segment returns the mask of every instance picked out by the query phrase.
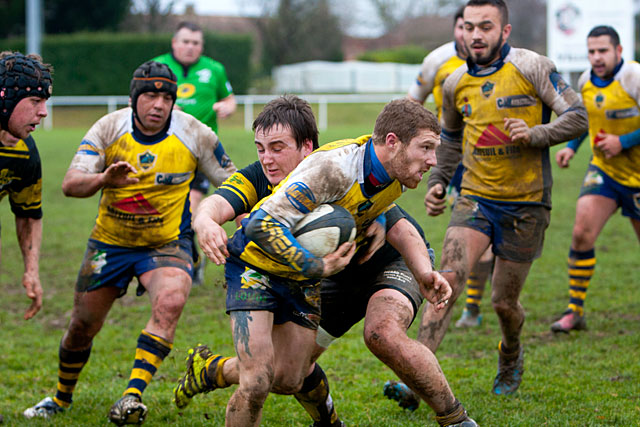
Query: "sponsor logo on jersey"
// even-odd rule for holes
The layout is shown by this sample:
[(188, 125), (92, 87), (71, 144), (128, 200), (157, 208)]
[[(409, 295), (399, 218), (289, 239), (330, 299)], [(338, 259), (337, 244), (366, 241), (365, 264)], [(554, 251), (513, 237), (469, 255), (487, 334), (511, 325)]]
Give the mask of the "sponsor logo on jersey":
[(465, 117), (470, 117), (472, 112), (472, 108), (470, 104), (468, 103), (467, 103), (463, 105), (461, 109), (461, 115)]
[(306, 184), (299, 182), (295, 182), (290, 184), (285, 191), (286, 196), (290, 203), (299, 211), (305, 214), (309, 213), (315, 206), (316, 199), (313, 193)]
[(490, 81), (486, 81), (481, 87), (482, 94), (484, 98), (488, 98), (492, 95), (494, 87), (495, 87), (495, 83), (494, 83)]
[(502, 97), (497, 98), (496, 103), (498, 109), (518, 108), (521, 107), (535, 106), (537, 103), (537, 99), (529, 95), (521, 94), (523, 95), (519, 95)]
[(178, 98), (189, 98), (191, 97), (195, 94), (196, 90), (196, 86), (190, 83), (183, 83), (178, 86), (177, 95)]
[(513, 144), (509, 136), (492, 124), (489, 124), (476, 143), (472, 155), (485, 157), (492, 156), (518, 156), (521, 152), (521, 146)]
[(110, 207), (115, 208), (121, 211), (133, 214), (144, 215), (158, 215), (159, 213), (145, 198), (142, 193), (138, 193), (133, 196), (122, 199), (111, 204)]
[(138, 166), (143, 170), (147, 170), (152, 169), (155, 165), (156, 159), (158, 157), (149, 150), (146, 150), (145, 152), (138, 154), (137, 158), (138, 160)]
[(585, 177), (583, 184), (586, 187), (593, 187), (602, 185), (604, 183), (604, 179), (598, 171), (591, 170), (593, 171), (588, 171), (588, 172)]
[(608, 120), (617, 119), (625, 119), (635, 117), (639, 115), (640, 113), (637, 106), (635, 106), (628, 108), (624, 109), (612, 110), (605, 110), (605, 115)]
[(372, 207), (374, 203), (369, 200), (367, 200), (363, 202), (357, 207), (357, 214), (360, 214), (366, 211)]
[(177, 185), (183, 183), (188, 180), (191, 175), (191, 172), (187, 172), (183, 173), (156, 173), (155, 178), (155, 185)]
[(207, 69), (203, 69), (201, 70), (200, 70), (195, 73), (198, 77), (198, 81), (202, 83), (209, 83), (211, 79), (212, 74), (211, 70)]
[(600, 92), (598, 92), (595, 97), (594, 100), (594, 102), (596, 106), (598, 109), (602, 108), (602, 104), (603, 104), (605, 99), (604, 95)]
[(244, 272), (240, 275), (242, 287), (240, 288), (247, 289), (259, 289), (263, 290), (269, 287), (269, 278), (265, 275), (259, 273), (247, 267), (246, 266)]
[(90, 263), (93, 274), (101, 274), (103, 267), (107, 264), (106, 257), (107, 254), (105, 250), (98, 250), (91, 258)]

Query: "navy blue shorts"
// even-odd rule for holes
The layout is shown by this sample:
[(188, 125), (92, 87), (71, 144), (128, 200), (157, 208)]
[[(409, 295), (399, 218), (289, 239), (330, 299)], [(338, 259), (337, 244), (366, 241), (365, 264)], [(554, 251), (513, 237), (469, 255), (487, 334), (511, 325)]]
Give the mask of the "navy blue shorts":
[[(139, 276), (148, 271), (163, 267), (175, 267), (183, 270), (193, 277), (193, 246), (191, 238), (181, 238), (158, 248), (132, 248), (110, 245), (91, 239), (88, 242), (82, 265), (77, 278), (76, 287), (76, 292), (85, 292), (108, 286), (114, 286), (121, 289), (120, 297), (126, 294), (128, 286), (132, 279)], [(136, 294), (141, 296), (146, 290), (139, 284)]]
[(226, 309), (227, 313), (234, 311), (271, 311), (274, 315), (274, 324), (281, 324), (290, 321), (309, 329), (317, 330), (320, 319), (320, 281), (316, 279), (301, 281), (289, 280), (278, 276), (266, 274), (255, 270), (251, 265), (247, 264), (235, 257), (228, 257), (225, 266), (225, 277), (227, 286)]
[(544, 233), (549, 224), (550, 218), (550, 209), (540, 205), (495, 202), (474, 196), (460, 196), (454, 206), (449, 226), (472, 228), (485, 234), (490, 238), (494, 254), (506, 260), (525, 263), (530, 262), (541, 256), (544, 239)]
[(633, 219), (640, 220), (640, 188), (624, 186), (613, 179), (595, 165), (590, 164), (584, 179), (582, 185), (579, 197), (587, 195), (600, 195), (614, 200), (618, 206), (622, 208), (622, 215)]

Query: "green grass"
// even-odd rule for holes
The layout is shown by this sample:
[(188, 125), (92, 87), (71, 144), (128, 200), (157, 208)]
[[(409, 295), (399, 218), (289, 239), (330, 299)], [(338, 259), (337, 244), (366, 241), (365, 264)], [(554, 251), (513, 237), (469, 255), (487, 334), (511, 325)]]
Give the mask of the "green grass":
[[(486, 296), (483, 302), (484, 323), (474, 331), (450, 329), (437, 355), (453, 390), (479, 424), (487, 426), (578, 426), (637, 425), (640, 414), (640, 343), (640, 293), (638, 289), (638, 243), (627, 220), (617, 214), (606, 226), (596, 246), (598, 263), (587, 301), (589, 331), (553, 337), (548, 326), (567, 304), (566, 256), (569, 246), (576, 199), (589, 154), (585, 146), (568, 170), (554, 170), (554, 208), (542, 258), (534, 263), (521, 298), (527, 314), (523, 335), (526, 351), (524, 383), (514, 397), (498, 398), (489, 394), (496, 369), (499, 325)], [(0, 210), (3, 249), (0, 288), (3, 296), (0, 306), (0, 413), (4, 415), (6, 425), (27, 425), (20, 412), (56, 390), (58, 345), (70, 315), (75, 278), (96, 213), (97, 197), (86, 199), (66, 199), (59, 188), (64, 173), (88, 125), (58, 114), (57, 118), (79, 127), (36, 132), (44, 170), (44, 235), (40, 274), (45, 292), (44, 307), (34, 320), (21, 320), (28, 303), (21, 285), (22, 263), (8, 202)], [(222, 269), (209, 264), (206, 285), (194, 288), (179, 325), (174, 348), (145, 393), (144, 400), (150, 409), (146, 424), (153, 426), (176, 425), (181, 426), (224, 425), (225, 405), (234, 387), (197, 397), (188, 408), (178, 413), (171, 401), (171, 390), (182, 370), (187, 347), (201, 342), (224, 354), (234, 354), (224, 303)], [(77, 426), (106, 424), (106, 413), (125, 388), (133, 361), (136, 338), (149, 317), (149, 300), (128, 295), (116, 302), (104, 327), (95, 340), (91, 359), (81, 375), (72, 410), (50, 421), (28, 421), (29, 425)], [(361, 323), (334, 344), (320, 360), (328, 375), (339, 414), (351, 426), (416, 426), (435, 425), (431, 410), (424, 404), (414, 413), (405, 412), (380, 394), (384, 381), (394, 378), (392, 372), (370, 354), (363, 343)], [(329, 130), (321, 134), (321, 142), (368, 133), (380, 106), (330, 107)], [(266, 401), (263, 418), (264, 426), (301, 426), (310, 424), (308, 416), (292, 397), (272, 395)], [(436, 252), (440, 252), (449, 214), (434, 219), (425, 215), (422, 201), (425, 190), (424, 184), (417, 190), (408, 191), (399, 202), (421, 223)], [(225, 147), (239, 167), (256, 159), (251, 134), (242, 130), (242, 120), (238, 115), (220, 126)], [(462, 300), (456, 305), (454, 317), (458, 317), (462, 309)], [(408, 334), (416, 337), (415, 323)]]

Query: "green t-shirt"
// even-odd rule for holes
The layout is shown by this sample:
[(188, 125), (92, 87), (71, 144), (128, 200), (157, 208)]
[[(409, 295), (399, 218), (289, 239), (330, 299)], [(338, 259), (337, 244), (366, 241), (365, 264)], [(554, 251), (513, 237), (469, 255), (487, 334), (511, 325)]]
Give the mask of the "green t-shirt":
[(212, 107), (214, 103), (232, 94), (232, 88), (229, 82), (223, 65), (209, 57), (201, 56), (198, 62), (185, 68), (175, 59), (171, 53), (166, 53), (151, 60), (167, 64), (176, 75), (178, 80), (177, 100), (176, 104), (185, 112), (192, 115), (217, 132), (217, 116)]

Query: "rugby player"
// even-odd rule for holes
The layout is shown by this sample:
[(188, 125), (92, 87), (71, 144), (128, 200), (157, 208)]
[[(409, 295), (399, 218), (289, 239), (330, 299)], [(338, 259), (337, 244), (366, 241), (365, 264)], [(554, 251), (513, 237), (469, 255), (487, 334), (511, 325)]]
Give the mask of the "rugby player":
[(114, 301), (125, 294), (133, 277), (138, 278), (137, 296), (148, 291), (151, 303), (151, 317), (139, 336), (129, 383), (122, 396), (111, 408), (108, 418), (117, 425), (142, 423), (148, 411), (141, 398), (152, 377), (172, 348), (176, 326), (190, 290), (193, 271), (191, 218), (188, 194), (196, 169), (203, 171), (218, 186), (236, 170), (211, 129), (186, 113), (171, 110), (176, 99), (176, 77), (165, 64), (149, 61), (136, 68), (130, 87), (131, 107), (114, 112), (98, 120), (84, 137), (66, 174), (62, 186), (64, 194), (71, 197), (89, 197), (101, 190), (98, 214), (77, 279), (70, 323), (61, 341), (59, 352), (59, 377), (56, 395), (45, 399), (23, 412), (26, 417), (48, 417), (69, 408), (78, 378), (90, 355), (93, 339), (101, 328)]
[(551, 331), (567, 333), (571, 330), (581, 330), (586, 328), (584, 305), (587, 290), (596, 265), (594, 242), (608, 220), (618, 208), (622, 207), (622, 215), (630, 218), (631, 224), (640, 241), (640, 64), (634, 61), (626, 62), (622, 59), (622, 48), (617, 30), (609, 26), (595, 26), (587, 36), (588, 58), (592, 67), (581, 75), (578, 83), (589, 118), (589, 133), (571, 141), (566, 147), (556, 153), (556, 161), (561, 168), (567, 167), (583, 139), (589, 137), (593, 154), (587, 170), (576, 206), (576, 214), (568, 260), (569, 284), (569, 305), (559, 320), (551, 325)]
[[(171, 52), (157, 57), (151, 60), (167, 64), (178, 78), (178, 86), (176, 106), (185, 112), (192, 115), (218, 133), (218, 118), (223, 119), (230, 116), (236, 109), (237, 104), (223, 64), (209, 57), (202, 55), (204, 47), (204, 40), (202, 28), (193, 22), (184, 21), (179, 23), (171, 41)], [(190, 201), (193, 211), (196, 211), (200, 202), (209, 190), (210, 184), (203, 172), (198, 172), (191, 184)], [(203, 257), (196, 262), (194, 277), (194, 285), (203, 284), (206, 261)]]
[[(341, 425), (332, 405), (325, 376), (317, 364), (309, 366), (306, 359), (316, 360), (333, 339), (345, 333), (353, 325), (365, 317), (365, 341), (374, 354), (423, 392), (423, 397), (432, 404), (444, 426), (464, 422), (475, 424), (451, 392), (432, 354), (423, 346), (407, 337), (406, 332), (421, 302), (420, 287), (398, 253), (388, 244), (376, 252), (383, 239), (369, 247), (362, 245), (362, 256), (341, 273), (322, 280), (321, 291), (322, 317), (315, 345), (313, 339), (317, 325), (317, 286), (298, 271), (280, 260), (266, 266), (269, 270), (278, 270), (278, 274), (260, 273), (237, 257), (238, 232), (228, 245), (232, 256), (227, 260), (228, 308), (231, 313), (238, 358), (224, 358), (212, 354), (204, 345), (193, 349), (184, 375), (175, 391), (177, 404), (184, 408), (194, 394), (240, 382), (240, 386), (228, 404), (227, 421), (232, 425), (258, 422), (260, 414), (246, 410), (257, 401), (261, 405), (270, 389), (256, 390), (257, 379), (243, 384), (243, 365), (253, 365), (245, 377), (267, 378), (273, 386), (271, 390), (295, 395), (314, 419), (314, 425)], [(286, 197), (292, 190), (308, 186), (319, 204), (332, 200), (353, 209), (361, 206), (360, 227), (367, 230), (369, 237), (384, 235), (377, 228), (388, 228), (387, 236), (409, 259), (431, 301), (443, 306), (447, 294), (446, 285), (432, 269), (424, 239), (400, 209), (394, 206), (381, 216), (392, 199), (384, 193), (401, 191), (402, 185), (386, 173), (388, 169), (413, 188), (419, 181), (419, 175), (434, 163), (433, 151), (438, 143), (439, 126), (434, 116), (408, 100), (391, 102), (379, 117), (374, 135), (379, 145), (385, 145), (383, 135), (387, 135), (395, 155), (389, 160), (387, 148), (375, 147), (369, 136), (327, 144), (300, 164), (273, 197)], [(284, 148), (283, 140), (293, 147), (294, 136), (270, 120), (263, 121), (257, 118), (256, 141), (263, 169), (274, 185), (286, 176), (268, 146)], [(197, 231), (213, 237), (201, 242), (204, 252), (217, 262), (223, 263), (226, 255), (224, 232), (206, 233), (205, 224), (219, 223), (217, 208), (199, 212), (195, 222)], [(245, 197), (238, 198), (244, 180), (231, 178), (218, 192), (221, 196), (229, 187), (238, 206), (247, 209)], [(278, 331), (271, 350), (259, 351), (270, 328)], [(408, 148), (393, 132), (385, 132), (396, 121), (397, 132), (412, 142)], [(298, 278), (299, 283), (291, 283), (291, 294), (277, 288), (288, 282), (283, 277)], [(275, 357), (275, 374), (255, 372), (272, 362), (269, 357)], [(260, 202), (247, 226), (265, 215)], [(287, 164), (290, 169), (303, 157), (289, 148), (294, 163)], [(260, 286), (268, 286), (282, 296), (280, 302)], [(306, 301), (294, 294), (301, 285), (305, 286)], [(416, 125), (416, 137), (406, 130), (408, 121)], [(301, 217), (301, 212), (283, 203), (292, 216)], [(406, 150), (413, 151), (418, 146), (414, 162), (409, 162)], [(343, 165), (335, 161), (335, 156), (349, 153)], [(255, 204), (257, 200), (253, 191), (248, 191), (246, 199)], [(327, 176), (339, 176), (338, 180), (327, 186)], [(298, 305), (298, 310), (284, 309), (286, 303)], [(263, 251), (253, 241), (251, 251)], [(364, 244), (365, 234), (361, 232), (358, 241)], [(358, 184), (358, 169), (362, 172), (363, 180)], [(267, 249), (271, 259), (276, 260), (277, 255)], [(289, 236), (294, 250), (301, 250)], [(238, 410), (244, 410), (243, 418), (238, 420)], [(230, 211), (226, 219), (232, 218), (235, 213)], [(258, 329), (265, 331), (261, 335), (255, 334)], [(292, 373), (291, 364), (299, 368)], [(378, 156), (386, 161), (384, 167)], [(382, 209), (376, 213), (368, 209)]]
[[(492, 305), (498, 316), (502, 334), (498, 349), (498, 370), (492, 389), (495, 395), (513, 394), (520, 385), (524, 368), (524, 352), (520, 337), (525, 318), (519, 296), (532, 263), (541, 253), (545, 229), (549, 222), (551, 203), (551, 179), (549, 147), (582, 134), (587, 128), (586, 112), (578, 96), (561, 77), (549, 59), (531, 51), (511, 47), (507, 42), (511, 29), (508, 19), (508, 10), (504, 0), (469, 0), (464, 9), (464, 40), (469, 56), (466, 67), (459, 68), (448, 77), (443, 88), (443, 122), (442, 143), (438, 152), (438, 166), (431, 171), (425, 205), (429, 214), (436, 215), (445, 211), (445, 201), (440, 197), (461, 159), (465, 168), (462, 180), (462, 191), (455, 203), (443, 246), (441, 269), (452, 272), (443, 273), (454, 289), (452, 301), (459, 296), (472, 268), (490, 244), (496, 257), (492, 280)], [(446, 332), (452, 312), (450, 304), (441, 312), (428, 305), (423, 315), (418, 337), (435, 353)], [(548, 122), (553, 111), (559, 116), (552, 122)]]
[(24, 315), (24, 319), (30, 319), (42, 308), (42, 289), (39, 274), (39, 261), (42, 237), (42, 183), (41, 160), (34, 139), (30, 134), (47, 114), (46, 101), (52, 93), (52, 69), (50, 65), (42, 63), (41, 57), (6, 51), (0, 54), (0, 168), (2, 179), (0, 183), (0, 200), (8, 194), (12, 212), (15, 217), (17, 239), (23, 256), (24, 270), (22, 281), (27, 297), (33, 300)]

